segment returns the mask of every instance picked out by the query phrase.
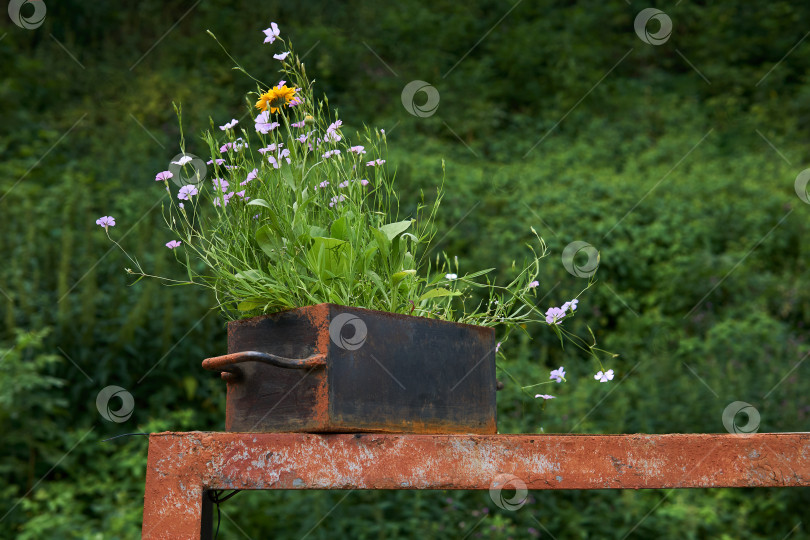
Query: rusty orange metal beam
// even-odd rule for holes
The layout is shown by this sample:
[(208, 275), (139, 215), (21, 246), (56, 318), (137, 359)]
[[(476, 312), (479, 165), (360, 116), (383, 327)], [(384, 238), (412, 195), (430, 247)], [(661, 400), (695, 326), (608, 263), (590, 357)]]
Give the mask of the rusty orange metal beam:
[(204, 496), (207, 489), (448, 489), (487, 490), (500, 474), (515, 475), (530, 489), (606, 489), (810, 486), (810, 433), (766, 433), (742, 436), (725, 434), (615, 435), (441, 435), (254, 433), (169, 432), (150, 435), (142, 538), (210, 538), (210, 504)]

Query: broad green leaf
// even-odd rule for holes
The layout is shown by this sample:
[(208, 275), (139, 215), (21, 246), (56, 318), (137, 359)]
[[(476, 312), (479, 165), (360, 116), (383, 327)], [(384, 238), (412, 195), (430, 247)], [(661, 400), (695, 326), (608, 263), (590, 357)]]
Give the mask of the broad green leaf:
[(378, 247), (384, 259), (388, 259), (389, 254), (391, 246), (391, 240), (380, 229), (372, 228), (373, 233)]
[(395, 285), (400, 281), (408, 276), (412, 276), (416, 274), (416, 270), (403, 270), (392, 275), (392, 280)]
[(453, 296), (458, 296), (462, 293), (457, 291), (452, 291), (445, 288), (436, 288), (428, 291), (420, 296), (419, 301), (426, 300), (432, 298), (444, 297)]
[(412, 220), (407, 220), (399, 222), (387, 224), (380, 227), (380, 231), (384, 233), (388, 240), (391, 241), (399, 235), (406, 231), (412, 224)]
[(266, 208), (271, 209), (270, 205), (266, 200), (262, 199), (252, 199), (246, 204), (249, 206), (261, 206)]
[(266, 225), (257, 230), (255, 237), (256, 240), (263, 252), (273, 259), (277, 259), (279, 255), (279, 252), (283, 245), (280, 242), (271, 225)]
[(261, 308), (266, 304), (265, 302), (257, 299), (248, 299), (239, 303), (237, 307), (238, 310), (243, 312), (252, 311), (256, 309)]
[(309, 252), (309, 260), (311, 265), (316, 269), (319, 276), (323, 279), (339, 276), (344, 276), (348, 274), (350, 263), (350, 246), (348, 242), (334, 238), (314, 237), (312, 246)]
[(258, 270), (254, 269), (250, 269), (238, 273), (234, 275), (235, 278), (240, 279), (244, 279), (252, 281), (257, 281), (261, 280), (264, 276), (264, 274)]
[(349, 229), (349, 225), (348, 220), (346, 214), (333, 222), (330, 229), (330, 233), (331, 237), (343, 240), (348, 241), (350, 240)]

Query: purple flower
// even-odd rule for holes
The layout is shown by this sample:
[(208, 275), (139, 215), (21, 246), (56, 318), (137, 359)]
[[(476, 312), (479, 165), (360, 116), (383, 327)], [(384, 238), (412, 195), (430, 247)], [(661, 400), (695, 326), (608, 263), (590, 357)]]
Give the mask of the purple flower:
[(351, 146), (349, 150), (350, 152), (358, 154), (358, 155), (365, 154), (366, 152), (363, 146)]
[(255, 168), (253, 170), (248, 173), (246, 180), (240, 183), (240, 186), (244, 186), (254, 179), (257, 178), (258, 174), (258, 170), (259, 169)]
[(501, 342), (497, 342), (495, 349), (496, 354), (498, 352), (501, 345)]
[(210, 160), (207, 162), (205, 162), (209, 165), (213, 165), (215, 161), (216, 163), (216, 165), (223, 165), (221, 164), (225, 163), (225, 159), (219, 158), (215, 160)]
[(531, 288), (536, 288), (538, 285), (539, 287), (539, 281), (532, 281), (529, 285), (528, 287)]
[(155, 178), (156, 181), (168, 181), (168, 179), (172, 178), (173, 174), (169, 171), (163, 171), (159, 173), (158, 173)]
[(291, 127), (299, 128), (303, 128), (305, 126), (305, 122), (302, 120), (303, 121), (292, 123), (291, 122)]
[(604, 372), (600, 370), (594, 377), (594, 378), (600, 382), (607, 382), (614, 379), (614, 371), (611, 369)]
[(274, 59), (282, 61), (291, 53), (287, 52), (282, 52), (284, 53), (274, 54), (273, 57)]
[(220, 153), (224, 153), (233, 148), (233, 144), (229, 142), (227, 143), (226, 143), (222, 146), (219, 148)]
[(175, 249), (181, 245), (181, 241), (173, 240), (165, 244), (167, 248), (171, 249)]
[(247, 142), (245, 142), (241, 137), (236, 139), (236, 140), (233, 144), (233, 149), (236, 151), (240, 151), (244, 148), (249, 146)]
[(366, 179), (361, 179), (360, 182), (362, 186), (365, 186), (369, 184), (369, 181)]
[(541, 398), (545, 400), (554, 399), (555, 397), (555, 396), (543, 394), (537, 394), (536, 396), (535, 394), (535, 398)]
[(105, 231), (109, 227), (116, 226), (115, 218), (111, 216), (105, 216), (96, 220), (96, 224), (100, 226), (105, 228)]
[(234, 196), (234, 192), (230, 192), (223, 195), (222, 200), (224, 204), (220, 201), (219, 197), (215, 198), (214, 201), (214, 205), (217, 206), (227, 206), (231, 198)]
[(327, 181), (323, 181), (315, 188), (317, 189), (318, 187), (323, 188), (324, 188), (331, 184)]
[(263, 31), (266, 36), (264, 43), (273, 43), (280, 34), (278, 26), (275, 22), (271, 22), (271, 26)]
[(238, 120), (234, 119), (233, 119), (229, 122), (228, 122), (221, 126), (219, 126), (220, 130), (226, 131), (225, 130), (231, 129), (236, 125), (238, 124)]
[(290, 157), (289, 159), (290, 152), (288, 149), (284, 149), (279, 151), (278, 157), (279, 163), (283, 157), (289, 165), (291, 162)]
[(255, 129), (257, 133), (267, 134), (268, 133), (281, 125), (277, 122), (271, 122), (269, 116), (270, 115), (269, 111), (264, 111), (257, 116), (255, 120)]
[(187, 184), (189, 185), (182, 186), (179, 191), (178, 195), (178, 199), (183, 200), (190, 200), (190, 196), (191, 197), (198, 194), (197, 188), (192, 184)]
[(322, 157), (325, 159), (327, 159), (333, 156), (333, 155), (337, 155), (340, 154), (340, 150), (336, 149), (325, 152)]
[(565, 317), (565, 312), (561, 309), (557, 307), (552, 307), (547, 310), (546, 315), (546, 322), (549, 324), (560, 324), (562, 319)]
[(246, 190), (241, 190), (243, 191), (235, 192), (233, 193), (238, 196), (242, 199), (246, 198), (245, 197), (245, 194)]
[(367, 162), (366, 165), (369, 166), (376, 166), (383, 165), (386, 161), (382, 159), (378, 159), (376, 160)]
[(274, 152), (278, 149), (276, 148), (280, 148), (284, 145), (281, 143), (277, 144), (273, 143), (264, 148), (258, 150), (259, 153), (264, 154), (268, 152)]
[[(288, 107), (294, 107), (299, 105), (303, 103), (305, 99), (299, 95), (297, 95), (293, 97), (293, 99), (288, 103)], [(302, 88), (296, 88), (295, 91), (300, 93), (301, 89)]]
[(561, 383), (565, 375), (564, 367), (560, 365), (560, 369), (552, 370), (550, 373), (550, 379), (555, 379), (557, 383)]
[(339, 196), (335, 196), (331, 198), (331, 202), (329, 204), (330, 207), (332, 207), (336, 204), (345, 200), (346, 199), (345, 195), (341, 195)]
[(275, 157), (271, 155), (272, 156), (267, 156), (268, 161), (275, 169), (279, 169), (279, 164)]
[(221, 190), (222, 192), (226, 192), (229, 186), (229, 182), (223, 179), (219, 178), (213, 178), (212, 181), (214, 188)]
[(337, 120), (329, 126), (324, 137), (324, 141), (338, 142), (341, 140), (341, 136), (337, 133), (338, 129), (342, 126), (342, 120)]
[(347, 180), (348, 181), (341, 182), (338, 187), (340, 188), (344, 188), (349, 186), (349, 181)]
[(296, 140), (303, 144), (306, 141), (309, 134), (305, 134), (296, 138)]

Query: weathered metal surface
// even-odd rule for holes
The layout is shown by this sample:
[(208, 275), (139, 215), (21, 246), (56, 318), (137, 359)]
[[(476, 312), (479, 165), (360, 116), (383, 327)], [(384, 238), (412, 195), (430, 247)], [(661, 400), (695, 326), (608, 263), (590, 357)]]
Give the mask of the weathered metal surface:
[(322, 304), (234, 322), (228, 325), (228, 355), (206, 359), (203, 368), (221, 372), (227, 386), (226, 430), (242, 432), (357, 432), (466, 433), (493, 434), (497, 431), (496, 420), (494, 330), (486, 328), (330, 304)]
[[(204, 490), (215, 489), (488, 489), (500, 474), (516, 475), (530, 489), (605, 489), (810, 486), (810, 433), (755, 434), (750, 436), (705, 434), (643, 435), (466, 435), (227, 433), (153, 433), (150, 438), (144, 510), (143, 538), (200, 538)], [(210, 523), (202, 526), (208, 532)]]

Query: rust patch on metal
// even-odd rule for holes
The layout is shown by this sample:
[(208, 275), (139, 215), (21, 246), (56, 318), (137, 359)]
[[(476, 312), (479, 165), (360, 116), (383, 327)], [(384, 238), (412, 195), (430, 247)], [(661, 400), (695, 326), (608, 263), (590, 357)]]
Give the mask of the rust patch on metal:
[(143, 538), (199, 538), (202, 512), (202, 495), (205, 489), (460, 489), (487, 490), (498, 474), (513, 474), (525, 482), (528, 489), (607, 489), (810, 486), (810, 433), (758, 434), (743, 437), (725, 434), (622, 435), (438, 435), (247, 433), (153, 433), (150, 438), (144, 509)]

